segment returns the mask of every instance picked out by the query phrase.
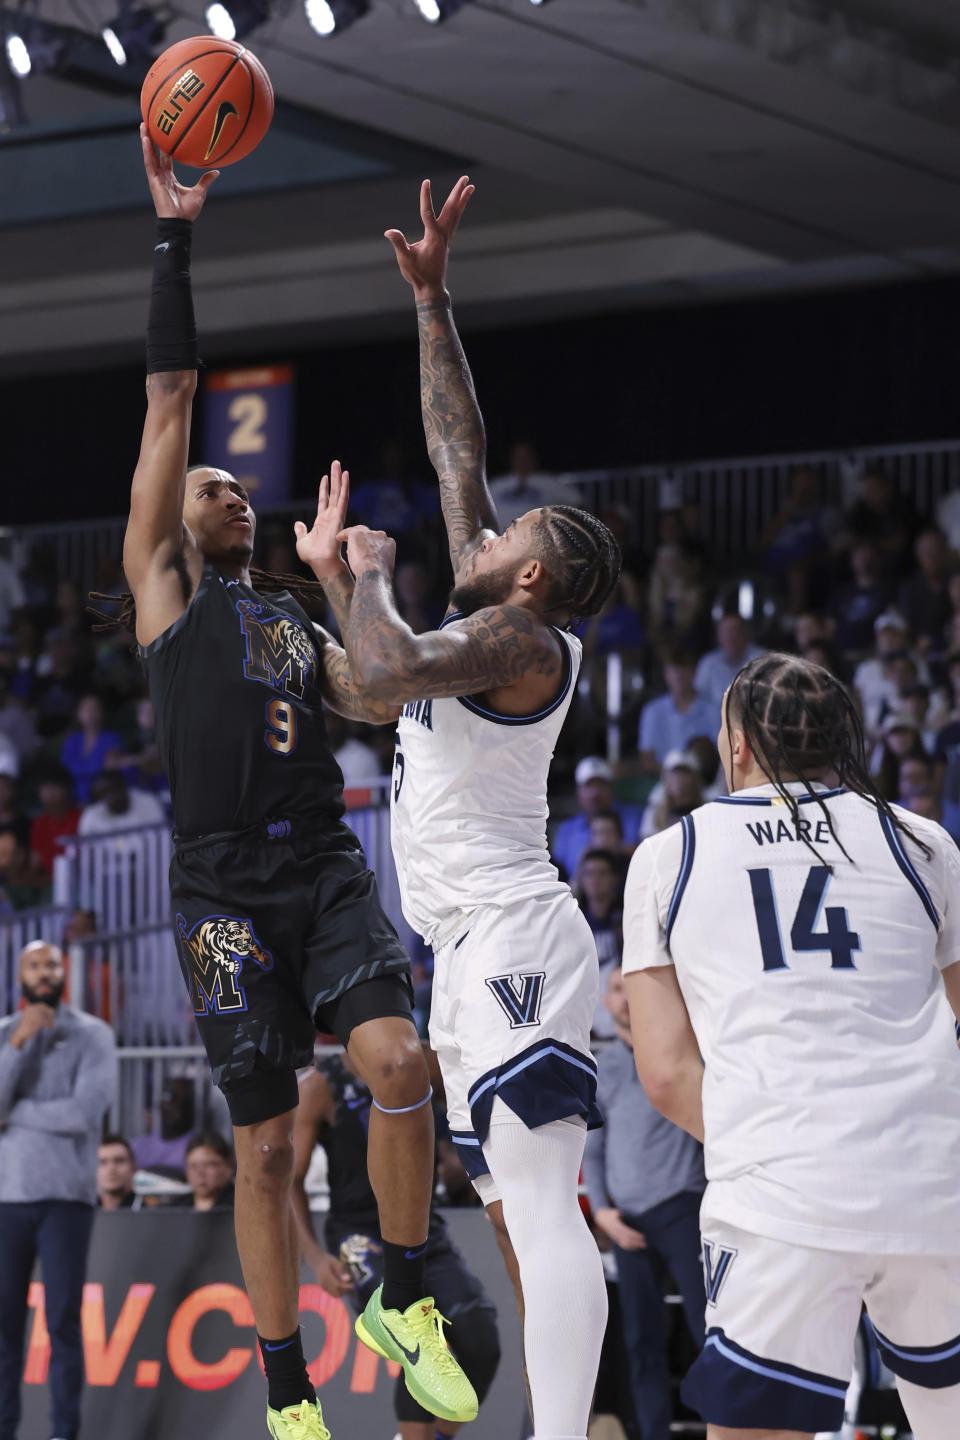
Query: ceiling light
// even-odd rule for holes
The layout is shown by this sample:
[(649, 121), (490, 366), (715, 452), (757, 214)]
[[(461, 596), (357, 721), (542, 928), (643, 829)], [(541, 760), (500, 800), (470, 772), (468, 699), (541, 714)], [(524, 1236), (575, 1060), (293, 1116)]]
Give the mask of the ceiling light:
[(112, 58), (118, 66), (132, 65), (147, 65), (153, 60), (163, 36), (165, 27), (154, 11), (145, 8), (135, 9), (128, 3), (121, 3), (120, 11), (114, 19), (102, 28), (101, 35)]
[(229, 6), (215, 0), (205, 11), (206, 20), (213, 33), (223, 39), (240, 39), (264, 22), (270, 16), (270, 0), (230, 0)]
[(236, 28), (229, 10), (219, 1), (208, 6), (205, 12), (206, 21), (212, 34), (222, 39), (233, 40), (236, 35)]
[(24, 40), (19, 34), (11, 33), (6, 37), (6, 55), (10, 68), (14, 75), (23, 78), (30, 74), (33, 67), (29, 50)]
[(304, 0), (304, 6), (307, 19), (312, 29), (319, 35), (326, 37), (344, 30), (368, 12), (370, 0)]
[(439, 23), (446, 20), (466, 4), (466, 0), (413, 0), (424, 19), (432, 23)]
[(101, 34), (109, 52), (115, 63), (122, 66), (127, 63), (127, 56), (124, 47), (112, 26), (108, 25), (103, 27)]

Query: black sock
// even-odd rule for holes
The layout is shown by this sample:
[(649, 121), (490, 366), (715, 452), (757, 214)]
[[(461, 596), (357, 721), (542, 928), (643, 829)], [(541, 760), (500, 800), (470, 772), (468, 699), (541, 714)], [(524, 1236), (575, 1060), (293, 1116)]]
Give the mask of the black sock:
[(269, 1341), (257, 1335), (268, 1382), (268, 1406), (278, 1411), (306, 1400), (312, 1402), (316, 1400), (316, 1392), (308, 1376), (302, 1346), (300, 1327), (293, 1334), (285, 1339)]
[(382, 1302), (383, 1308), (403, 1311), (426, 1295), (425, 1259), (427, 1240), (420, 1245), (408, 1246), (383, 1240), (384, 1274)]

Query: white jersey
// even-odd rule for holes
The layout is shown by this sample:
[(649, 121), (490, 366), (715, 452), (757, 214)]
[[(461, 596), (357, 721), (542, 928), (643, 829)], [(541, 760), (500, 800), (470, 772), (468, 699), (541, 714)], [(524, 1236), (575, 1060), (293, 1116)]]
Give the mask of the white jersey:
[[(580, 641), (558, 630), (566, 662), (566, 680), (557, 699), (540, 713), (523, 717), (497, 715), (469, 697), (426, 700), (404, 705), (398, 725), (391, 802), (391, 836), (405, 918), (435, 948), (446, 941), (473, 908), (486, 904), (502, 906), (563, 889), (547, 848), (547, 777), (556, 742), (574, 692), (581, 659)], [(443, 625), (457, 622), (453, 614)]]
[(953, 1022), (939, 971), (960, 961), (960, 852), (941, 826), (898, 809), (894, 811), (931, 850), (929, 858), (863, 798), (842, 790), (818, 791), (850, 860), (832, 837), (819, 801), (800, 795), (801, 826), (826, 865), (803, 843), (773, 785), (765, 785), (706, 804), (672, 829), (643, 843), (630, 864), (624, 910), (625, 972), (673, 963), (705, 1065), (703, 1097), (707, 1186), (702, 1224), (716, 1219), (762, 1236), (823, 1248), (891, 1253), (957, 1253), (960, 1230), (960, 1065)]

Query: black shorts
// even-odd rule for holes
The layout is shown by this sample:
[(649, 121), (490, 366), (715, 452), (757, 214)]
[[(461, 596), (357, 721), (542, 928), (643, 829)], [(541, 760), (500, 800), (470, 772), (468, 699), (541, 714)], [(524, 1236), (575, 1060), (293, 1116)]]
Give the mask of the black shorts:
[[(308, 816), (264, 824), (247, 831), (208, 836), (176, 846), (170, 869), (172, 910), (179, 958), (215, 1082), (229, 1098), (232, 1088), (248, 1090), (259, 1080), (279, 1094), (276, 1077), (284, 1075), (284, 1093), (296, 1103), (295, 1070), (313, 1062), (316, 1026), (340, 1032), (379, 1014), (409, 1013), (409, 961), (394, 928), (382, 910), (373, 873), (367, 868), (362, 848), (349, 826), (328, 819)], [(392, 985), (370, 986), (371, 1006), (359, 1005), (360, 995), (351, 994), (350, 1003), (338, 1004), (349, 990), (387, 975), (396, 977)], [(270, 1118), (266, 1113), (239, 1121), (230, 1105), (235, 1124)], [(290, 1106), (271, 1107), (273, 1115)]]

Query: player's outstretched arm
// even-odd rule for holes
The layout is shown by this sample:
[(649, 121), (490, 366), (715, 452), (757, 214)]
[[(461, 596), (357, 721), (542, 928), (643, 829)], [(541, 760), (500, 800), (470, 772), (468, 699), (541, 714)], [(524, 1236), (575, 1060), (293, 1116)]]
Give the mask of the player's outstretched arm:
[(562, 662), (561, 641), (530, 612), (517, 605), (490, 606), (443, 630), (416, 635), (398, 613), (391, 583), (396, 544), (384, 534), (359, 525), (342, 532), (347, 542), (347, 558), (356, 579), (346, 646), (352, 672), (359, 685), (379, 699), (399, 705), (413, 700), (470, 695), (534, 682), (538, 687), (554, 688), (560, 681)]
[[(299, 520), (294, 524), (298, 557), (310, 567), (323, 589), (344, 640), (348, 633), (354, 582), (348, 567), (341, 557), (340, 533), (345, 519), (349, 501), (349, 473), (334, 459), (329, 475), (322, 476), (319, 488), (317, 512), (311, 528)], [(351, 671), (346, 651), (325, 628), (314, 624), (321, 655), (320, 687), (325, 703), (337, 713), (347, 718), (375, 724), (389, 724), (397, 719), (400, 710), (363, 691)]]
[(158, 154), (142, 125), (141, 137), (145, 169), (157, 217), (147, 349), (147, 410), (139, 459), (133, 479), (129, 519), (124, 542), (124, 569), (137, 604), (137, 638), (148, 645), (183, 613), (199, 578), (200, 562), (191, 538), (184, 530), (182, 515), (193, 396), (196, 388), (197, 348), (189, 270), (192, 222), (199, 214), (217, 171), (206, 172), (192, 188), (177, 182), (169, 156)]
[(421, 185), (420, 208), (425, 236), (411, 245), (398, 229), (384, 232), (393, 246), (401, 272), (413, 289), (417, 305), (420, 352), (421, 409), (428, 452), (440, 482), (442, 505), (454, 574), (458, 578), (469, 555), (487, 532), (500, 530), (486, 481), (486, 446), (484, 428), (471, 374), (453, 319), (450, 295), (446, 288), (446, 269), (452, 237), (474, 189), (465, 175), (456, 183), (438, 215), (434, 214), (430, 183), (427, 179)]

